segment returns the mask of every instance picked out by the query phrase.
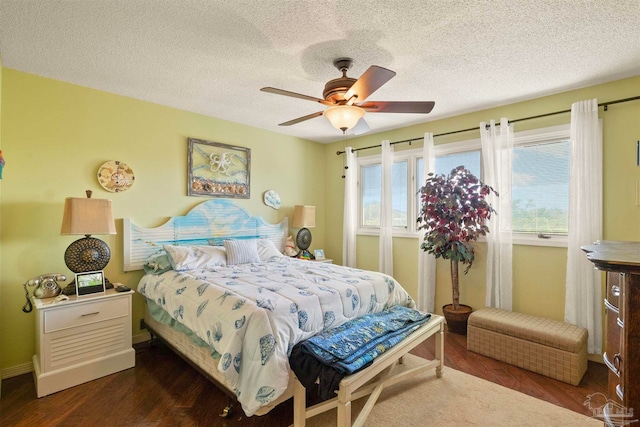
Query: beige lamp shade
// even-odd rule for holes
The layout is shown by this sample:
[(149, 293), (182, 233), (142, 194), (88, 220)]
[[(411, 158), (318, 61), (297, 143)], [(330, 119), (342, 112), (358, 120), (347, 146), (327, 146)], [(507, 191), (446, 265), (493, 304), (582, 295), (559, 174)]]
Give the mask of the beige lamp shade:
[(316, 206), (308, 206), (296, 205), (294, 209), (293, 227), (300, 228), (310, 228), (315, 227), (315, 216)]
[(333, 127), (339, 130), (345, 131), (354, 127), (365, 114), (365, 110), (359, 107), (347, 105), (338, 105), (340, 106), (331, 107), (325, 110), (323, 114), (329, 120)]
[(66, 198), (65, 202), (63, 218), (61, 229), (61, 235), (93, 235), (116, 234), (116, 230), (114, 220), (112, 215), (111, 200), (86, 198)]

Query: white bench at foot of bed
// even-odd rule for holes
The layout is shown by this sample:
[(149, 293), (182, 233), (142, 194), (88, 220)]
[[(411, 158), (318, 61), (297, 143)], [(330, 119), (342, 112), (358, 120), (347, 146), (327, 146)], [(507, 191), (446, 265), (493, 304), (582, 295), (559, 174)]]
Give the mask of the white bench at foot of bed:
[[(389, 386), (415, 376), (429, 369), (435, 368), (436, 375), (439, 379), (442, 375), (444, 356), (444, 317), (436, 315), (432, 315), (431, 319), (416, 331), (378, 358), (368, 367), (342, 379), (336, 397), (307, 408), (306, 403), (306, 389), (296, 378), (294, 388), (294, 422), (292, 427), (304, 427), (307, 419), (337, 407), (337, 427), (358, 427), (362, 426), (385, 386)], [(435, 359), (430, 361), (408, 353), (428, 338), (437, 333), (435, 344)], [(351, 402), (367, 395), (371, 395), (352, 425), (351, 420)], [(402, 364), (405, 357), (420, 361), (410, 369), (398, 369), (397, 364)]]

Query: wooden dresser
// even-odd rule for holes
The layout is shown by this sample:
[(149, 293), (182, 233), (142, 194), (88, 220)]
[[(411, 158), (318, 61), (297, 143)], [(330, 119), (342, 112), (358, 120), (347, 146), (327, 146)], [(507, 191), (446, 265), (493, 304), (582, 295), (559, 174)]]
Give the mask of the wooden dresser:
[[(621, 242), (603, 241), (595, 244), (582, 247), (588, 258), (599, 269), (607, 272), (606, 296), (604, 301), (606, 309), (607, 334), (604, 357), (605, 362), (610, 369), (608, 383), (608, 397), (614, 404), (605, 407), (604, 420), (620, 420), (620, 413), (607, 417), (607, 411), (626, 410), (629, 416), (633, 408), (634, 420), (640, 415), (640, 242)], [(621, 425), (611, 421), (608, 425)]]

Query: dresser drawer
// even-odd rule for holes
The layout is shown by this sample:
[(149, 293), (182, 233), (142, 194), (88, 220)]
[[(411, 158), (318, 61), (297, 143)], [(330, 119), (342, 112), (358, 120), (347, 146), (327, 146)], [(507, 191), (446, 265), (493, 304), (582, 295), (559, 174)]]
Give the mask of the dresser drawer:
[(70, 306), (63, 309), (49, 310), (44, 313), (44, 333), (49, 333), (66, 328), (70, 328), (120, 317), (128, 316), (130, 311), (129, 302), (129, 298), (109, 298)]
[(608, 272), (606, 282), (607, 282), (607, 286), (606, 301), (611, 305), (617, 309), (619, 309), (619, 300), (621, 289), (621, 274), (616, 272)]

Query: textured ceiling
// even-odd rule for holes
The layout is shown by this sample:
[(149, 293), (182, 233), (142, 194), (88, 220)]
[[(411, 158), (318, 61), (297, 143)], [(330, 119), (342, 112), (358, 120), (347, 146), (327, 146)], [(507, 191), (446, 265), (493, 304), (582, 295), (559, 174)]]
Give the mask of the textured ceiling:
[(320, 98), (326, 81), (341, 76), (331, 63), (337, 57), (353, 57), (356, 63), (347, 75), (357, 78), (372, 64), (395, 70), (398, 74), (368, 99), (374, 101), (435, 101), (435, 107), (429, 115), (369, 113), (365, 116), (372, 133), (640, 74), (640, 0), (342, 0), (90, 0), (0, 0), (0, 50), (3, 66), (30, 73), (316, 141), (327, 142), (343, 139), (323, 116), (289, 127), (281, 127), (277, 124), (326, 108), (314, 102), (260, 92), (260, 87), (271, 86)]

